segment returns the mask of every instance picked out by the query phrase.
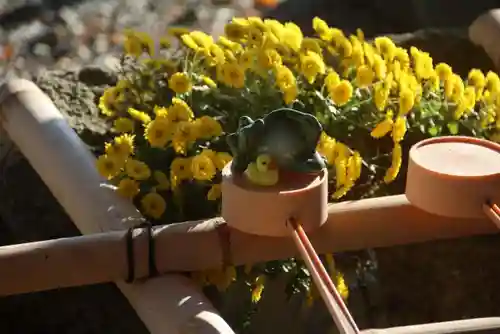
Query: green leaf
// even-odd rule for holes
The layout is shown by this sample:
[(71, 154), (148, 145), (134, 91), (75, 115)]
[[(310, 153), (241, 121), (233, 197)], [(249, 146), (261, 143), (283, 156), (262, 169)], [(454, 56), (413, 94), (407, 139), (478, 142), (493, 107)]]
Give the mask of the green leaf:
[(433, 137), (438, 136), (441, 132), (443, 127), (436, 125), (433, 126), (428, 129), (429, 136), (430, 134)]
[(452, 121), (447, 124), (448, 129), (450, 133), (450, 134), (454, 135), (458, 134), (459, 130), (459, 123), (455, 121)]

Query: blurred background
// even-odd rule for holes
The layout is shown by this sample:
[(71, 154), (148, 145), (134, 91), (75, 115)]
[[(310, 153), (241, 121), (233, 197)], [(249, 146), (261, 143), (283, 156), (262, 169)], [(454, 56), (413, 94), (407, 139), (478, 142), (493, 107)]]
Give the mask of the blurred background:
[(468, 26), (473, 19), (486, 10), (500, 5), (500, 0), (408, 0), (404, 1), (396, 0), (0, 0), (0, 75), (28, 77), (35, 76), (46, 69), (70, 69), (91, 63), (108, 66), (113, 62), (112, 55), (118, 51), (123, 29), (129, 27), (159, 35), (169, 26), (193, 27), (217, 35), (232, 16), (257, 16), (271, 17), (284, 21), (294, 21), (307, 33), (311, 31), (311, 19), (315, 16), (320, 16), (330, 24), (349, 32), (362, 28), (368, 38), (378, 34), (389, 34), (411, 32), (426, 28), (457, 27)]

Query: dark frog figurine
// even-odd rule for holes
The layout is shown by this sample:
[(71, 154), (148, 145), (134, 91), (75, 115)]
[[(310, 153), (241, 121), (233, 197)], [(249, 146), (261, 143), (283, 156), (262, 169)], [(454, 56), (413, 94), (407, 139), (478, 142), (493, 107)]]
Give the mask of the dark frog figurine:
[(301, 173), (313, 173), (318, 172), (326, 166), (324, 159), (316, 150), (316, 146), (319, 140), (322, 130), (321, 124), (314, 116), (293, 109), (283, 108), (271, 112), (261, 119), (253, 120), (246, 116), (240, 118), (238, 131), (227, 136), (228, 144), (233, 154), (232, 171), (238, 174), (244, 173), (251, 182), (259, 185), (268, 186), (276, 184), (279, 179), (279, 171), (284, 170)]

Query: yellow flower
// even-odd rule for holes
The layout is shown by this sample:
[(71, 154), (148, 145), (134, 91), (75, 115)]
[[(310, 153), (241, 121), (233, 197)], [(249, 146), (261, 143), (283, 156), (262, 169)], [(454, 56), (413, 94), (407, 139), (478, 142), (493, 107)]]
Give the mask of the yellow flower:
[(201, 181), (208, 181), (212, 179), (215, 175), (217, 170), (215, 165), (212, 160), (208, 155), (204, 154), (200, 154), (193, 157), (191, 161), (191, 168), (192, 174), (194, 179)]
[(333, 90), (340, 82), (340, 77), (336, 71), (332, 70), (330, 71), (329, 71), (324, 81), (326, 87), (329, 92), (333, 91)]
[(386, 118), (381, 122), (371, 131), (370, 135), (374, 138), (381, 138), (383, 137), (391, 131), (394, 123), (392, 119), (392, 113), (388, 112), (388, 114)]
[(188, 104), (184, 101), (178, 98), (173, 97), (172, 100), (172, 105), (168, 109), (167, 115), (167, 119), (172, 123), (176, 123), (184, 121), (188, 121), (192, 120), (194, 116), (192, 111)]
[(123, 166), (123, 162), (118, 161), (107, 155), (100, 155), (96, 162), (96, 166), (98, 171), (100, 175), (108, 179), (111, 179), (119, 174), (120, 171)]
[(134, 108), (128, 108), (128, 114), (133, 118), (145, 124), (149, 123), (151, 121), (151, 117), (146, 113), (138, 110)]
[(204, 139), (208, 139), (222, 135), (222, 128), (219, 122), (212, 117), (204, 115), (199, 118), (195, 120), (195, 125), (197, 128), (197, 134), (200, 138)]
[(205, 84), (209, 87), (213, 89), (217, 88), (217, 85), (214, 80), (207, 76), (201, 76), (201, 78), (204, 84)]
[(168, 84), (169, 84), (169, 88), (173, 90), (175, 93), (179, 94), (183, 94), (189, 92), (192, 88), (192, 84), (188, 74), (179, 72), (177, 72), (170, 77)]
[(140, 191), (138, 182), (129, 178), (124, 178), (119, 182), (117, 192), (122, 196), (129, 199), (133, 199)]
[(274, 68), (282, 64), (282, 59), (279, 53), (274, 49), (264, 49), (257, 53), (257, 61), (260, 67), (264, 69), (269, 69)]
[(205, 49), (209, 48), (214, 44), (213, 37), (201, 31), (196, 30), (189, 33), (189, 34), (199, 47)]
[(341, 106), (346, 104), (350, 99), (353, 93), (353, 88), (350, 82), (346, 80), (342, 80), (330, 93), (330, 96), (332, 100), (336, 105)]
[(243, 48), (242, 48), (241, 44), (240, 44), (229, 39), (224, 36), (220, 36), (218, 39), (217, 44), (221, 45), (221, 46), (230, 50), (235, 53), (237, 53), (241, 52)]
[(376, 78), (381, 80), (385, 78), (387, 73), (387, 67), (385, 62), (381, 56), (377, 54), (373, 54), (373, 70), (375, 74)]
[(454, 74), (444, 82), (444, 94), (447, 99), (452, 101), (457, 102), (462, 98), (464, 90), (464, 85), (462, 80), (459, 75)]
[(263, 275), (259, 275), (256, 280), (253, 287), (251, 295), (251, 299), (253, 303), (257, 303), (260, 301), (265, 285), (265, 276)]
[(219, 184), (213, 184), (207, 194), (207, 200), (212, 201), (214, 201), (220, 198), (222, 194), (221, 189), (221, 185)]
[(444, 82), (450, 78), (453, 73), (452, 69), (448, 64), (444, 63), (440, 63), (436, 65), (435, 70), (436, 73), (439, 78), (442, 82)]
[(321, 39), (325, 41), (329, 41), (332, 39), (332, 35), (331, 30), (327, 23), (323, 20), (318, 17), (314, 17), (312, 22), (313, 28), (316, 33)]
[(181, 154), (186, 154), (187, 146), (197, 138), (197, 131), (196, 127), (193, 123), (189, 122), (178, 122), (173, 135), (172, 141), (172, 145), (176, 153)]
[(173, 130), (174, 128), (170, 122), (165, 118), (160, 117), (147, 124), (145, 131), (145, 137), (151, 146), (151, 147), (162, 148), (166, 146), (168, 142), (172, 139)]
[(251, 26), (248, 30), (247, 34), (247, 38), (248, 44), (251, 47), (259, 47), (262, 45), (263, 37), (263, 33), (259, 28)]
[(183, 44), (187, 47), (195, 51), (198, 51), (200, 48), (191, 36), (187, 33), (180, 35), (180, 38)]
[(378, 82), (374, 86), (373, 97), (375, 106), (379, 111), (383, 111), (386, 108), (389, 95), (389, 90), (384, 87), (383, 83)]
[(112, 143), (106, 143), (105, 148), (106, 154), (111, 157), (115, 157), (120, 160), (124, 160), (134, 153), (134, 140), (135, 136), (128, 134), (124, 134), (117, 137), (115, 137)]
[(394, 123), (392, 131), (392, 136), (393, 140), (395, 143), (399, 143), (404, 137), (406, 133), (407, 129), (406, 122), (406, 118), (401, 116), (397, 117), (396, 121)]
[(143, 162), (138, 160), (132, 159), (128, 159), (125, 165), (125, 170), (127, 174), (127, 175), (136, 180), (146, 180), (151, 176), (151, 172), (148, 166)]
[(347, 299), (349, 296), (349, 290), (347, 285), (343, 274), (339, 272), (337, 272), (336, 279), (336, 287), (339, 293), (343, 300), (347, 300)]
[(484, 75), (481, 70), (477, 69), (471, 69), (468, 75), (468, 84), (475, 87), (476, 89), (480, 89), (484, 88), (486, 84), (486, 80)]
[(283, 65), (276, 67), (276, 84), (282, 92), (289, 88), (296, 85), (296, 80), (294, 75), (292, 71), (287, 67)]
[(301, 72), (309, 83), (313, 83), (315, 80), (317, 75), (321, 74), (325, 74), (326, 70), (326, 67), (321, 56), (317, 53), (310, 51), (306, 51), (308, 52), (300, 57), (301, 63), (300, 68)]
[(364, 87), (368, 86), (372, 84), (374, 78), (374, 74), (372, 70), (369, 66), (363, 65), (358, 67), (356, 74), (356, 82), (359, 87)]
[(224, 83), (228, 86), (235, 88), (243, 88), (245, 83), (245, 73), (242, 67), (237, 64), (233, 63), (226, 63), (222, 65), (222, 71)]
[(176, 157), (172, 162), (170, 166), (171, 174), (177, 178), (182, 181), (183, 180), (189, 179), (192, 177), (191, 166), (191, 158), (188, 158)]
[(170, 183), (168, 178), (165, 173), (164, 173), (160, 171), (154, 171), (153, 176), (155, 180), (157, 183), (156, 189), (161, 190), (169, 190), (170, 188)]
[(298, 92), (298, 88), (295, 84), (294, 86), (289, 87), (283, 91), (283, 101), (288, 105), (292, 104), (297, 98), (299, 91)]
[(233, 21), (225, 25), (225, 34), (229, 40), (233, 41), (238, 42), (245, 38), (246, 38), (248, 30), (248, 25), (243, 25), (239, 23)]
[(252, 68), (253, 68), (255, 62), (256, 54), (255, 49), (247, 49), (239, 56), (238, 63), (241, 67), (242, 69), (246, 70)]
[(402, 116), (406, 115), (413, 107), (414, 106), (415, 98), (413, 91), (411, 89), (405, 88), (400, 91), (399, 100), (399, 115)]
[(154, 42), (152, 38), (148, 34), (141, 32), (136, 32), (128, 29), (125, 33), (124, 49), (126, 54), (137, 57), (141, 55), (145, 51), (150, 55), (154, 55)]
[(144, 196), (141, 200), (141, 206), (144, 211), (145, 215), (149, 216), (155, 219), (160, 219), (166, 209), (166, 202), (162, 196), (154, 192), (150, 192)]
[(495, 72), (489, 71), (486, 76), (486, 81), (485, 86), (488, 91), (492, 93), (499, 93), (500, 91), (500, 79), (498, 75)]
[(394, 146), (392, 153), (392, 161), (391, 165), (386, 172), (386, 173), (384, 177), (384, 181), (385, 183), (389, 183), (395, 180), (399, 172), (400, 168), (402, 164), (402, 150), (401, 145), (396, 143)]
[(122, 133), (133, 132), (134, 130), (134, 125), (133, 121), (128, 118), (124, 117), (120, 117), (115, 120), (114, 119), (114, 124), (113, 129), (117, 132)]
[(383, 56), (386, 61), (391, 62), (394, 58), (396, 49), (396, 45), (394, 43), (390, 38), (386, 37), (376, 37), (374, 41), (375, 46), (379, 53)]
[(214, 157), (213, 159), (214, 163), (218, 170), (222, 170), (233, 158), (229, 153), (225, 152), (217, 152)]
[(314, 38), (305, 38), (302, 40), (301, 51), (303, 53), (307, 53), (307, 51), (311, 51), (316, 53), (318, 54), (322, 54), (322, 50), (319, 42), (318, 39)]
[(282, 32), (282, 43), (294, 51), (299, 51), (300, 48), (303, 40), (303, 35), (301, 30), (295, 23), (291, 22), (288, 22), (284, 24), (284, 28)]
[(361, 156), (359, 152), (355, 151), (352, 156), (348, 158), (347, 165), (347, 178), (352, 182), (353, 182), (359, 179), (361, 175), (362, 165), (362, 160)]
[(116, 87), (111, 87), (107, 89), (106, 89), (101, 97), (100, 96), (99, 103), (99, 108), (102, 114), (106, 115), (107, 116), (112, 116), (114, 115), (114, 111), (113, 109), (116, 102), (118, 101), (119, 91)]

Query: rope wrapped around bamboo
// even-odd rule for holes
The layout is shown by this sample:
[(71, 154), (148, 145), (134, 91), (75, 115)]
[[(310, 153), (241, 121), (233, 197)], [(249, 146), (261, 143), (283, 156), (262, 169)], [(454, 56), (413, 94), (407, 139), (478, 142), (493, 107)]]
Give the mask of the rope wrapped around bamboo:
[[(122, 280), (127, 277), (130, 267), (127, 260), (126, 230), (84, 236), (1, 247), (0, 252), (0, 268), (10, 268), (0, 274), (0, 295), (5, 295), (57, 288)], [(321, 229), (310, 234), (311, 240), (319, 253), (335, 252), (368, 248), (384, 247), (440, 239), (462, 237), (476, 234), (497, 233), (496, 227), (486, 219), (456, 219), (434, 216), (411, 206), (403, 195), (399, 195), (330, 205), (328, 222)], [(298, 254), (291, 238), (267, 237), (251, 235), (230, 228), (220, 217), (206, 220), (187, 222), (153, 228), (155, 266), (159, 273), (184, 272), (215, 268), (220, 268), (225, 265), (239, 265), (287, 258)], [(138, 280), (149, 277), (149, 244), (147, 228), (136, 228), (133, 234), (134, 279)]]

